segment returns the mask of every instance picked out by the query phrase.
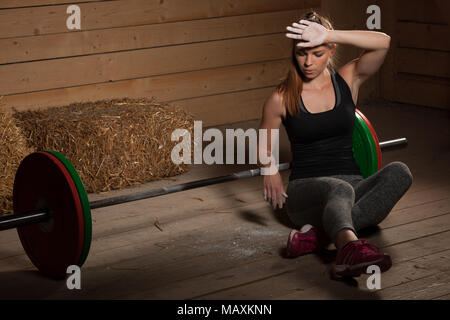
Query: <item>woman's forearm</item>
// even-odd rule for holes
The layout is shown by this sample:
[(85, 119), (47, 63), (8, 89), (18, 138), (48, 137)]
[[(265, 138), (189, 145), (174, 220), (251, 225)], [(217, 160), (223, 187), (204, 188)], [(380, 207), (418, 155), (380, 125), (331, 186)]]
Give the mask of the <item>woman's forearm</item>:
[(351, 45), (367, 50), (371, 50), (388, 49), (390, 45), (390, 36), (384, 33), (375, 31), (355, 30), (329, 30), (328, 35), (325, 41), (329, 43), (346, 44)]

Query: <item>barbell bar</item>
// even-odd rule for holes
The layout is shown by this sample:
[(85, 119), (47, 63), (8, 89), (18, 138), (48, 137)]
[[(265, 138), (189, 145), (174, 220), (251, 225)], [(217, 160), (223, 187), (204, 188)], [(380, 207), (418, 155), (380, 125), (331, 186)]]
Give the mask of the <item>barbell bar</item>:
[[(169, 194), (196, 188), (257, 176), (261, 174), (259, 168), (242, 171), (226, 175), (194, 181), (156, 189), (89, 202), (83, 185), (71, 163), (58, 152), (50, 151), (32, 153), (24, 159), (19, 167), (14, 184), (14, 214), (0, 217), (0, 231), (14, 228), (18, 229), (20, 239), (28, 256), (35, 266), (44, 274), (53, 278), (60, 278), (65, 276), (67, 267), (73, 264), (82, 265), (86, 259), (89, 251), (91, 238), (91, 221), (90, 210)], [(367, 118), (359, 110), (355, 110), (356, 118), (354, 134), (354, 151), (355, 159), (360, 167), (364, 169), (363, 176), (368, 176), (381, 168), (381, 149), (398, 146), (407, 145), (407, 138), (401, 138), (379, 142), (374, 130)], [(285, 162), (277, 165), (280, 172), (290, 169), (290, 163)], [(42, 188), (40, 181), (44, 181), (48, 184)]]

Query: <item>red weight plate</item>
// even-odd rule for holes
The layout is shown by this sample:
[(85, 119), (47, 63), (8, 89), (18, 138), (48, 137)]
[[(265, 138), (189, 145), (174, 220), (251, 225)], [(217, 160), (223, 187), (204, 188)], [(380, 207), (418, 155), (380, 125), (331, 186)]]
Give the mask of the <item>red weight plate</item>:
[(57, 158), (50, 154), (42, 152), (35, 152), (23, 159), (17, 171), (14, 184), (13, 196), (15, 213), (22, 213), (37, 210), (48, 210), (52, 217), (49, 221), (17, 228), (20, 239), (25, 250), (31, 261), (44, 275), (54, 278), (64, 277), (68, 266), (77, 264), (82, 253), (84, 237), (84, 222), (82, 206), (75, 184), (66, 168)]
[(379, 140), (373, 127), (367, 117), (365, 117), (363, 113), (360, 110), (356, 109), (355, 111), (358, 113), (367, 125), (371, 133), (374, 140), (377, 152), (378, 162), (378, 170), (380, 170), (382, 165), (382, 154), (379, 142)]

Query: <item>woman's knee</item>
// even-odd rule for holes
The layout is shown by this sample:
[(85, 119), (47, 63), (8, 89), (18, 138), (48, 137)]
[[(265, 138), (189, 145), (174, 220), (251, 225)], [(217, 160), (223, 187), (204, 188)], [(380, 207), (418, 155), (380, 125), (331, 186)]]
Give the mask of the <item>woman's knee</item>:
[(400, 161), (396, 161), (389, 163), (386, 167), (387, 171), (388, 170), (395, 180), (399, 182), (404, 186), (407, 191), (412, 184), (413, 180), (413, 176), (408, 166), (404, 163)]
[(355, 193), (354, 189), (351, 184), (343, 180), (338, 180), (337, 182), (333, 183), (332, 187), (331, 187), (329, 196), (338, 197), (341, 199), (347, 199), (351, 202), (353, 203), (355, 199)]

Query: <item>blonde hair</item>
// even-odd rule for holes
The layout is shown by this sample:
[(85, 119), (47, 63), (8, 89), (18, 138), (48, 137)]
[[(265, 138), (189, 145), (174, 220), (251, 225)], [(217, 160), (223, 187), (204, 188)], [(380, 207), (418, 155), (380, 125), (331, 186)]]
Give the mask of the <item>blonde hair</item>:
[[(292, 52), (288, 72), (278, 85), (276, 88), (277, 92), (281, 93), (283, 96), (284, 103), (287, 110), (291, 116), (295, 115), (298, 112), (303, 83), (301, 76), (301, 72), (295, 54), (296, 44), (301, 40), (293, 39), (291, 51)], [(329, 18), (327, 18), (319, 14), (314, 11), (310, 11), (298, 20), (306, 20), (318, 23), (322, 25), (329, 30), (334, 30)], [(331, 56), (327, 65), (327, 69), (335, 69), (335, 61)], [(328, 42), (327, 46), (331, 48), (335, 45)]]

